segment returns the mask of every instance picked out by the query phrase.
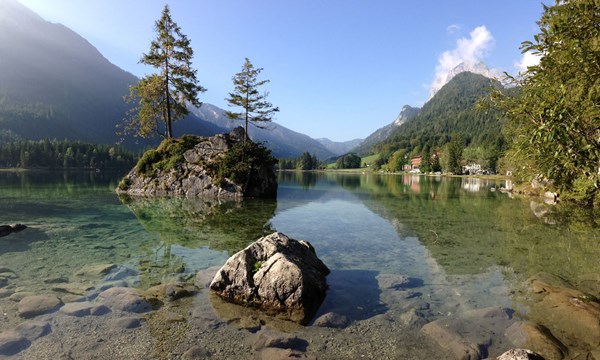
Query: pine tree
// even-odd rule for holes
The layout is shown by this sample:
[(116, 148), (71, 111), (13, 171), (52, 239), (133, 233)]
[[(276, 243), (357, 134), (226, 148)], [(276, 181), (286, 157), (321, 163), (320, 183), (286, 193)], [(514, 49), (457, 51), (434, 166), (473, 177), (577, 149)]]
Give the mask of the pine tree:
[[(151, 41), (149, 52), (141, 57), (140, 63), (151, 66), (159, 70), (159, 74), (153, 74), (143, 77), (137, 85), (130, 87), (130, 93), (125, 100), (129, 102), (137, 102), (137, 106), (129, 112), (124, 125), (125, 133), (133, 132), (142, 137), (147, 137), (155, 133), (167, 138), (173, 138), (172, 123), (180, 119), (189, 113), (186, 106), (187, 102), (197, 107), (202, 105), (197, 98), (199, 93), (207, 90), (199, 85), (196, 76), (197, 70), (191, 68), (191, 62), (193, 55), (193, 50), (190, 45), (190, 41), (171, 17), (169, 7), (165, 5), (161, 18), (155, 22), (154, 30), (156, 35), (155, 39)], [(160, 130), (163, 123), (164, 129)]]
[(250, 123), (259, 128), (265, 128), (261, 123), (269, 122), (272, 120), (274, 113), (280, 110), (265, 100), (269, 94), (266, 92), (261, 94), (257, 88), (271, 81), (269, 80), (258, 80), (258, 75), (262, 72), (263, 68), (255, 68), (248, 58), (245, 58), (245, 62), (241, 71), (232, 78), (234, 85), (234, 90), (226, 100), (230, 106), (243, 107), (243, 112), (235, 112), (227, 111), (226, 114), (231, 120), (239, 119), (245, 121), (245, 125), (246, 139), (248, 139), (248, 124)]

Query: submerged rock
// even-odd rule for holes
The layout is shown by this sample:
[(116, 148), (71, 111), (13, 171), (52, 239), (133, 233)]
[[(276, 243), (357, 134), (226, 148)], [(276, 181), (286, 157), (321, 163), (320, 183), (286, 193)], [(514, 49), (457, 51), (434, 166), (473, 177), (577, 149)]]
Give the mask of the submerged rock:
[(513, 324), (505, 331), (505, 335), (511, 342), (515, 346), (519, 348), (528, 348), (542, 355), (547, 360), (559, 360), (564, 358), (564, 354), (568, 352), (563, 344), (558, 340), (546, 329), (534, 323), (522, 321), (520, 321)]
[(125, 312), (142, 313), (147, 312), (152, 310), (152, 305), (145, 299), (142, 296), (137, 290), (124, 287), (114, 287), (99, 293), (97, 300), (110, 308)]
[(587, 350), (599, 348), (600, 344), (600, 301), (594, 295), (586, 294), (573, 288), (564, 280), (556, 276), (545, 273), (539, 273), (525, 282), (526, 294), (533, 302), (527, 315), (528, 319), (547, 328), (562, 344), (575, 344)]
[(541, 356), (531, 351), (526, 349), (511, 349), (496, 358), (496, 360), (546, 360)]
[(3, 237), (9, 235), (13, 233), (19, 232), (27, 228), (28, 227), (22, 224), (15, 224), (13, 225), (0, 225), (0, 237)]
[(224, 300), (243, 305), (250, 305), (291, 321), (306, 324), (314, 315), (323, 301), (327, 287), (326, 278), (330, 271), (317, 256), (313, 247), (308, 242), (291, 239), (281, 233), (274, 233), (256, 241), (243, 250), (233, 255), (217, 273), (210, 285), (210, 289)]
[(469, 311), (459, 318), (445, 318), (428, 323), (422, 327), (422, 331), (427, 334), (433, 339), (442, 347), (446, 349), (457, 359), (466, 360), (481, 359), (487, 354), (492, 352), (490, 348), (496, 344), (492, 340), (496, 334), (501, 333), (511, 324), (511, 316), (512, 312), (510, 309), (498, 307), (491, 307)]
[(18, 307), (18, 313), (20, 317), (27, 318), (32, 318), (36, 316), (44, 314), (53, 312), (57, 310), (62, 306), (62, 302), (56, 296), (50, 295), (34, 295), (30, 296), (27, 296), (20, 300)]
[(30, 346), (31, 342), (27, 338), (16, 332), (12, 331), (8, 331), (6, 332), (0, 333), (0, 356), (7, 356), (14, 355), (25, 349)]

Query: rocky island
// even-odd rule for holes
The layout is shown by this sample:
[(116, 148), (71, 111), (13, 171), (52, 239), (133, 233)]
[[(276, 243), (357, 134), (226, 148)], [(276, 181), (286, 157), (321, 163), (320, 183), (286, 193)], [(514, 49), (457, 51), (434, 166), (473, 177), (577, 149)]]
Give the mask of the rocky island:
[(203, 137), (192, 135), (185, 135), (180, 138), (164, 140), (157, 149), (147, 150), (135, 166), (121, 181), (115, 191), (120, 194), (152, 196), (173, 195), (182, 195), (188, 197), (202, 196), (215, 198), (236, 199), (247, 197), (276, 197), (277, 182), (274, 170), (275, 160), (268, 149), (247, 139), (243, 128), (239, 127), (226, 134), (220, 134), (210, 137)]

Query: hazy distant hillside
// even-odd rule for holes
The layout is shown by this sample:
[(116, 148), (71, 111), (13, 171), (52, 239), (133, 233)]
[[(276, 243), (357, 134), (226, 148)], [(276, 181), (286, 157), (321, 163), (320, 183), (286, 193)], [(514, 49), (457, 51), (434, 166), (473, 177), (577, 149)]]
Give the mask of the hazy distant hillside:
[(337, 156), (346, 154), (363, 142), (363, 139), (355, 139), (343, 142), (338, 142), (325, 138), (320, 138), (316, 140), (328, 149), (332, 153)]
[[(53, 138), (78, 140), (95, 143), (113, 143), (117, 141), (115, 125), (122, 120), (127, 109), (122, 97), (127, 94), (129, 85), (136, 83), (138, 79), (133, 75), (112, 64), (86, 40), (63, 25), (47, 22), (30, 10), (14, 0), (1, 0), (0, 8), (0, 128), (30, 139)], [(210, 134), (220, 130), (211, 124), (184, 121), (175, 125), (176, 133)]]
[(399, 126), (412, 120), (419, 114), (420, 108), (412, 107), (408, 105), (405, 105), (395, 120), (391, 123), (383, 127), (378, 129), (370, 135), (361, 143), (351, 150), (351, 151), (361, 155), (367, 155), (375, 144), (383, 142), (389, 138)]
[[(306, 135), (293, 131), (274, 122), (268, 125), (268, 129), (259, 129), (249, 124), (249, 135), (252, 140), (266, 142), (266, 146), (270, 148), (273, 152), (274, 156), (286, 158), (294, 158), (299, 156), (304, 152), (308, 151), (309, 153), (314, 154), (320, 159), (324, 159), (329, 158), (335, 155), (318, 141)], [(244, 122), (230, 120), (225, 114), (223, 109), (210, 104), (205, 103), (199, 108), (195, 108), (191, 109), (192, 113), (202, 120), (224, 129), (230, 130), (238, 126), (243, 126)]]
[(489, 88), (502, 86), (499, 82), (480, 75), (469, 72), (463, 72), (457, 75), (439, 90), (432, 99), (425, 104), (417, 116), (412, 120), (395, 129), (394, 133), (385, 141), (376, 146), (376, 150), (386, 152), (396, 149), (404, 148), (409, 150), (429, 144), (435, 146), (441, 146), (449, 142), (453, 133), (461, 133), (467, 145), (495, 146), (498, 142), (502, 142), (502, 131), (503, 119), (496, 113), (492, 112), (478, 111), (475, 107), (476, 102), (483, 96), (487, 95)]

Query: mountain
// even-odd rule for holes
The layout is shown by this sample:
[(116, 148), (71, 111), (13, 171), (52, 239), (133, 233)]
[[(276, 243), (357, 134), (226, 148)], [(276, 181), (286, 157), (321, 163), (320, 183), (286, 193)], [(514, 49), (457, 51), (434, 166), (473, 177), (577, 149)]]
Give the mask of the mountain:
[(361, 143), (351, 150), (351, 151), (361, 155), (367, 154), (375, 144), (383, 142), (391, 136), (398, 127), (408, 122), (414, 118), (419, 114), (420, 108), (412, 107), (406, 104), (393, 122), (383, 127), (378, 129), (370, 135)]
[[(47, 138), (77, 140), (85, 142), (110, 144), (118, 141), (116, 125), (120, 123), (129, 107), (123, 100), (130, 86), (138, 82), (138, 78), (109, 62), (98, 50), (82, 37), (65, 26), (48, 22), (15, 0), (0, 0), (0, 133), (7, 133), (14, 137), (36, 140)], [(252, 139), (265, 142), (276, 157), (299, 157), (305, 150), (324, 160), (335, 155), (318, 141), (274, 123), (267, 130), (253, 129), (249, 131)], [(199, 109), (192, 109), (192, 113), (186, 118), (173, 124), (175, 136), (187, 133), (208, 136), (228, 131), (242, 123), (229, 120), (224, 115), (224, 111), (210, 104), (205, 104)], [(142, 140), (138, 143), (129, 138), (125, 144), (132, 148), (155, 144), (158, 140)]]
[(355, 139), (343, 142), (336, 142), (326, 138), (318, 138), (320, 139), (315, 139), (336, 156), (338, 156), (346, 154), (359, 145), (363, 142), (363, 139)]
[(464, 72), (468, 72), (481, 75), (488, 78), (493, 79), (499, 79), (501, 74), (496, 70), (492, 70), (487, 67), (484, 63), (477, 61), (464, 61), (452, 69), (446, 76), (444, 81), (438, 85), (434, 86), (430, 89), (430, 94), (429, 99), (433, 98), (433, 97), (440, 89), (457, 75)]
[(487, 95), (490, 88), (502, 88), (500, 82), (486, 77), (482, 75), (469, 72), (461, 72), (455, 76), (434, 95), (421, 109), (418, 115), (412, 120), (396, 128), (390, 137), (383, 142), (376, 145), (374, 149), (380, 152), (389, 154), (398, 149), (405, 149), (409, 151), (429, 145), (436, 147), (441, 147), (449, 142), (454, 133), (461, 133), (466, 145), (481, 146), (485, 148), (496, 148), (503, 143), (502, 126), (504, 121), (498, 112), (491, 111), (479, 111), (475, 106), (479, 99)]
[[(85, 142), (110, 144), (118, 141), (115, 124), (120, 123), (129, 107), (123, 100), (130, 86), (138, 81), (136, 77), (111, 63), (89, 42), (65, 26), (48, 22), (15, 0), (0, 0), (0, 130), (33, 140), (48, 138), (79, 140)], [(197, 119), (193, 122), (183, 121), (175, 123), (176, 134), (189, 133), (210, 135), (221, 130), (212, 124)], [(131, 139), (126, 145), (136, 147)], [(152, 143), (147, 141), (137, 146)]]
[[(299, 157), (302, 153), (307, 151), (312, 154), (314, 154), (320, 159), (326, 159), (336, 155), (318, 141), (308, 136), (289, 129), (275, 122), (270, 122), (265, 130), (250, 125), (248, 130), (250, 138), (254, 141), (265, 142), (267, 147), (271, 149), (275, 157), (288, 158), (294, 158)], [(235, 121), (228, 118), (225, 114), (225, 110), (205, 102), (200, 108), (190, 108), (190, 111), (201, 121), (207, 122), (228, 131), (238, 126), (244, 126), (243, 121)]]

